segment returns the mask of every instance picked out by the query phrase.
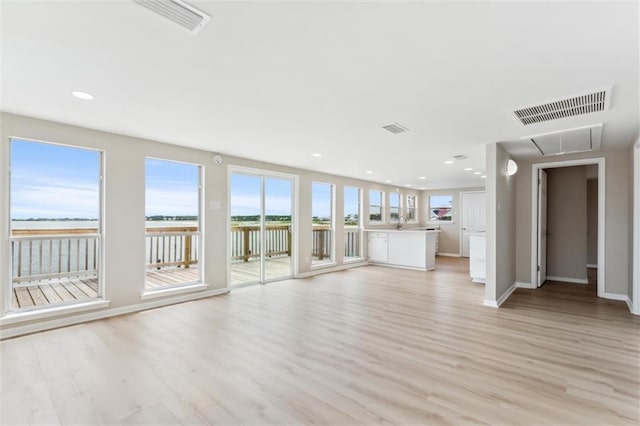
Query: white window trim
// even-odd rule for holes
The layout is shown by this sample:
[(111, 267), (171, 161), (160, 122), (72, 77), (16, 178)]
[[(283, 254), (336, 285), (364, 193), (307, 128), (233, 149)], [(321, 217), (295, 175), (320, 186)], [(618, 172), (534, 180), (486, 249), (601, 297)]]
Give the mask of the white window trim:
[[(385, 191), (375, 190), (369, 190), (368, 216), (367, 216), (369, 224), (374, 225), (385, 225)], [(371, 220), (371, 206), (378, 206), (371, 203), (371, 192), (376, 192), (380, 193), (380, 216), (381, 216), (380, 220)]]
[(427, 223), (430, 224), (454, 224), (456, 220), (453, 220), (453, 215), (451, 221), (443, 220), (434, 220), (430, 219), (431, 217), (431, 212), (432, 208), (431, 205), (431, 201), (430, 201), (432, 196), (440, 197), (443, 196), (450, 196), (452, 205), (451, 206), (452, 210), (451, 214), (455, 213), (455, 210), (453, 204), (453, 194), (443, 194), (441, 195), (429, 195), (427, 201)]
[(141, 300), (155, 299), (164, 297), (169, 296), (205, 290), (209, 288), (209, 285), (202, 283), (197, 283), (191, 284), (177, 286), (167, 287), (162, 287), (156, 290), (147, 290), (141, 293)]
[[(330, 226), (331, 236), (331, 246), (330, 248), (331, 252), (330, 261), (313, 261), (313, 254), (311, 257), (310, 269), (321, 267), (330, 266), (336, 266), (336, 255), (335, 257), (336, 246), (335, 242), (336, 238), (336, 184), (323, 181), (312, 181), (312, 211), (313, 209), (313, 184), (315, 183), (329, 185), (331, 189), (331, 222)], [(313, 211), (312, 213), (312, 222), (313, 220)], [(313, 222), (312, 224), (312, 230), (313, 228)]]
[[(401, 219), (403, 215), (402, 201), (402, 194), (400, 193), (392, 192), (390, 193), (389, 194), (389, 212), (388, 223), (392, 223), (396, 224), (396, 223), (400, 222)], [(393, 219), (391, 214), (391, 210), (392, 208), (396, 208), (396, 206), (392, 206), (391, 200), (393, 196), (397, 196), (398, 200), (398, 206), (397, 204), (398, 212), (398, 219)]]
[(102, 309), (110, 306), (111, 302), (112, 301), (100, 299), (87, 302), (83, 302), (47, 307), (26, 311), (20, 311), (7, 313), (4, 317), (0, 318), (0, 324), (1, 326), (18, 323), (44, 319), (58, 316), (87, 311)]
[[(408, 223), (417, 223), (418, 221), (418, 199), (417, 195), (409, 194), (405, 196), (405, 202), (406, 210), (405, 221)], [(414, 208), (413, 206), (414, 214), (414, 218), (410, 220), (406, 220), (406, 216), (407, 216), (410, 209), (408, 204), (410, 196), (414, 198)]]

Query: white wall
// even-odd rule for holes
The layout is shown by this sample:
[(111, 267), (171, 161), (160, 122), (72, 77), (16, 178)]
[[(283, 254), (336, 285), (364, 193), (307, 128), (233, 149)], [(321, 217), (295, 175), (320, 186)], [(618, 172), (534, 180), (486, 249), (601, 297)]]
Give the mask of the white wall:
[(606, 269), (605, 292), (620, 295), (626, 296), (629, 288), (629, 262), (631, 258), (629, 250), (629, 241), (631, 234), (629, 215), (630, 209), (629, 185), (630, 179), (630, 148), (541, 158), (533, 161), (518, 161), (519, 169), (516, 178), (516, 219), (516, 274), (518, 282), (531, 283), (531, 234), (532, 230), (531, 215), (532, 186), (531, 177), (532, 163), (538, 163), (604, 157), (606, 162), (606, 207), (605, 222), (606, 234), (605, 249)]
[[(478, 187), (456, 188), (429, 190), (422, 191), (421, 201), (419, 199), (420, 207), (420, 223), (425, 226), (434, 225), (439, 225), (441, 230), (439, 237), (439, 252), (445, 254), (461, 255), (460, 242), (460, 221), (461, 217), (460, 204), (460, 192), (485, 191), (484, 185)], [(429, 222), (429, 197), (433, 195), (450, 195), (453, 197), (452, 204), (452, 222)]]
[(598, 179), (588, 179), (587, 182), (587, 265), (597, 265), (597, 252), (598, 220)]
[[(506, 176), (506, 161), (512, 157), (499, 145), (494, 143), (486, 146), (487, 177), (486, 182), (487, 204), (487, 239), (486, 260), (487, 264), (486, 273), (485, 304), (491, 306), (498, 306), (510, 293), (515, 286), (516, 272), (515, 268), (516, 256), (516, 175)], [(518, 174), (522, 173), (519, 169)]]
[[(7, 248), (9, 224), (7, 204), (9, 199), (8, 174), (9, 167), (8, 144), (10, 137), (65, 144), (102, 150), (105, 154), (105, 213), (104, 217), (105, 265), (105, 297), (111, 301), (110, 310), (125, 310), (131, 307), (151, 306), (149, 302), (141, 300), (145, 276), (145, 160), (147, 156), (193, 163), (202, 165), (204, 172), (204, 188), (203, 203), (205, 207), (203, 226), (204, 254), (200, 261), (204, 271), (204, 282), (212, 289), (227, 289), (228, 191), (227, 165), (234, 165), (299, 175), (299, 221), (297, 270), (302, 274), (311, 271), (310, 264), (305, 259), (312, 251), (311, 188), (313, 180), (336, 184), (336, 266), (341, 267), (343, 260), (342, 189), (344, 185), (362, 188), (365, 220), (367, 226), (368, 190), (374, 188), (387, 192), (396, 191), (396, 187), (233, 157), (225, 157), (223, 165), (213, 165), (211, 152), (130, 137), (15, 115), (3, 113), (0, 117), (2, 137), (0, 141), (0, 197), (2, 201), (0, 211), (0, 237)], [(8, 250), (3, 250), (0, 265), (0, 289), (10, 287), (11, 274)], [(31, 325), (42, 320), (20, 323), (3, 323), (2, 332), (6, 335), (11, 328)], [(221, 209), (208, 209), (212, 201), (218, 201)], [(402, 194), (419, 195), (417, 191), (401, 189)], [(57, 318), (73, 318), (74, 314)], [(1, 298), (7, 297), (4, 291)]]

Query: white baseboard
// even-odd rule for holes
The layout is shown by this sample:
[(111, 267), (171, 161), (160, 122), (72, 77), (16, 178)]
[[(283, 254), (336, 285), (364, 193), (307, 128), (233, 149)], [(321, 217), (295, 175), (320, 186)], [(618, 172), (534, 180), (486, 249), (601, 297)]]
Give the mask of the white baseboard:
[(87, 322), (119, 315), (137, 312), (155, 308), (219, 295), (230, 292), (227, 288), (213, 290), (183, 295), (162, 299), (157, 299), (149, 302), (104, 310), (47, 321), (20, 326), (0, 329), (0, 339), (4, 339), (47, 330), (66, 326), (79, 324)]
[(597, 264), (587, 264), (587, 268), (591, 268), (594, 269), (598, 267)]
[(353, 268), (357, 267), (366, 266), (369, 264), (367, 261), (362, 261), (358, 262), (353, 261), (339, 266), (333, 266), (324, 268), (318, 267), (309, 271), (297, 274), (294, 278), (304, 278), (326, 273), (339, 271)]
[(549, 280), (554, 281), (558, 281), (570, 283), (583, 284), (588, 284), (588, 279), (586, 278), (575, 278), (567, 277), (551, 276), (547, 276), (546, 279)]
[(517, 288), (531, 289), (535, 289), (537, 287), (534, 287), (531, 283), (525, 282), (517, 282), (515, 283)]
[(483, 278), (472, 277), (472, 282), (475, 283), (485, 284), (487, 279)]
[(514, 282), (496, 301), (485, 299), (482, 305), (495, 308), (499, 308), (510, 296), (515, 290), (517, 287), (517, 283)]
[(451, 257), (460, 257), (462, 256), (458, 253), (446, 253), (440, 252), (436, 255), (438, 256)]
[(604, 298), (612, 300), (623, 301), (628, 302), (626, 301), (630, 298), (628, 296), (623, 294), (609, 293), (606, 292), (602, 294), (602, 298)]
[(639, 315), (640, 313), (636, 312), (634, 312), (633, 305), (633, 303), (630, 297), (628, 296), (626, 296), (626, 303), (628, 307), (629, 310), (632, 314)]

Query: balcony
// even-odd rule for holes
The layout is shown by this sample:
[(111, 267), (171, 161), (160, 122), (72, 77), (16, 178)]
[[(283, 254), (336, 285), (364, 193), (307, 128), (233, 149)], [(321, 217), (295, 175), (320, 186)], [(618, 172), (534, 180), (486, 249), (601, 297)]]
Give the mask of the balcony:
[[(94, 299), (99, 296), (99, 257), (102, 238), (95, 228), (80, 229), (36, 229), (13, 230), (10, 240), (13, 266), (12, 275), (11, 310), (24, 309)], [(201, 236), (197, 227), (146, 228), (146, 266), (145, 289), (149, 290), (200, 282), (198, 247)], [(260, 276), (260, 229), (259, 225), (243, 226), (239, 225), (231, 228), (231, 284), (258, 280)], [(266, 225), (265, 244), (265, 279), (273, 279), (291, 276), (292, 234), (290, 224)], [(314, 261), (331, 261), (333, 231), (325, 226), (313, 226), (312, 251)], [(345, 259), (357, 258), (360, 252), (360, 230), (356, 227), (345, 227)]]

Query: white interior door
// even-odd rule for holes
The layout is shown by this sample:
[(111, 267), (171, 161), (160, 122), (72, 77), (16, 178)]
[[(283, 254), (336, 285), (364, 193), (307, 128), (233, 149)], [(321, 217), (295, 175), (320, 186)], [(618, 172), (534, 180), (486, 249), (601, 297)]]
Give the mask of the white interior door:
[(546, 280), (547, 238), (548, 233), (547, 226), (547, 173), (541, 169), (538, 172), (538, 252), (538, 272), (537, 287), (542, 286)]
[(468, 258), (470, 254), (469, 243), (469, 234), (477, 232), (482, 232), (486, 231), (486, 196), (485, 192), (475, 192), (471, 193), (462, 193), (461, 200), (461, 214), (462, 246), (461, 255)]

